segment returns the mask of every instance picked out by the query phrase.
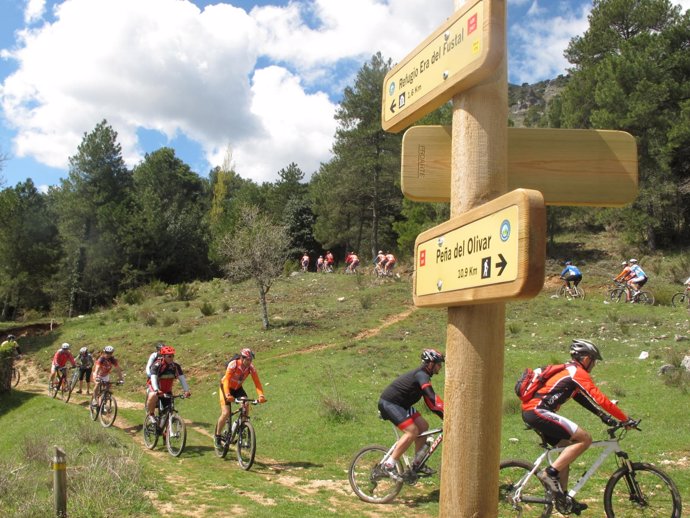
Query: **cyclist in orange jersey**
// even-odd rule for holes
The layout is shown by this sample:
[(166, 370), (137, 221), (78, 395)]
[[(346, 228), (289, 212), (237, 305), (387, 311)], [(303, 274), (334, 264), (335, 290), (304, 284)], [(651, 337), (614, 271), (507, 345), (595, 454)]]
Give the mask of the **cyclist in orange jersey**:
[(620, 264), (623, 266), (623, 270), (614, 278), (614, 281), (619, 282), (625, 282), (629, 279), (634, 275), (628, 261), (624, 261)]
[(259, 379), (258, 373), (253, 363), (255, 356), (254, 352), (250, 348), (245, 348), (228, 363), (224, 376), (220, 381), (219, 394), (219, 400), (221, 411), (217, 424), (215, 432), (214, 440), (216, 447), (220, 447), (220, 433), (231, 412), (231, 403), (238, 398), (248, 398), (247, 394), (242, 386), (247, 377), (251, 375), (253, 381), (258, 395), (258, 401), (262, 403), (266, 402), (262, 385)]

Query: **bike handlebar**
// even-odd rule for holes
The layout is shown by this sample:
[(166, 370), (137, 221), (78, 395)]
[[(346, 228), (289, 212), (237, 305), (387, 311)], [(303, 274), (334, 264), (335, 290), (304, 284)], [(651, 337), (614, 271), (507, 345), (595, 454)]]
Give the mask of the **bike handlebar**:
[(187, 397), (183, 394), (181, 394), (175, 395), (171, 393), (166, 393), (159, 395), (160, 398), (171, 399), (184, 399)]
[(622, 429), (621, 435), (622, 434), (629, 429), (635, 429), (641, 432), (641, 430), (638, 426), (642, 419), (636, 419), (638, 420), (631, 419), (627, 419), (629, 420), (619, 422), (615, 425), (607, 429), (607, 432), (610, 438), (615, 438), (618, 431)]

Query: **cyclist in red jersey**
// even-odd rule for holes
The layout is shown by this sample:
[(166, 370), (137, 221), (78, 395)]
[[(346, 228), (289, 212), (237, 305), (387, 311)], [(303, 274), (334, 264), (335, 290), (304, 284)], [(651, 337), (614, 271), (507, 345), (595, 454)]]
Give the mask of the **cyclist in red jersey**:
[(396, 262), (396, 257), (390, 252), (386, 254), (386, 261), (384, 267), (385, 272), (388, 273), (392, 270)]
[(76, 363), (74, 358), (70, 350), (70, 343), (63, 343), (60, 348), (56, 352), (53, 357), (51, 365), (50, 378), (50, 384), (52, 385), (55, 379), (58, 368), (63, 368), (66, 366), (67, 362), (71, 362), (72, 367), (76, 367)]
[[(547, 380), (530, 401), (522, 404), (522, 418), (527, 425), (542, 433), (549, 444), (565, 448), (554, 462), (542, 472), (542, 478), (548, 485), (556, 498), (565, 498), (568, 483), (569, 465), (591, 445), (592, 437), (586, 430), (572, 421), (556, 413), (562, 405), (572, 398), (585, 408), (599, 417), (605, 423), (611, 426), (616, 424), (616, 419), (626, 423), (630, 418), (598, 389), (590, 375), (597, 360), (603, 360), (599, 350), (592, 342), (575, 338), (570, 346), (571, 361), (567, 363), (565, 369)], [(578, 512), (588, 508), (586, 504), (574, 502)]]
[[(415, 450), (416, 454), (421, 450), (426, 440), (419, 437), (420, 433), (427, 431), (429, 427), (428, 423), (412, 405), (423, 398), (428, 408), (442, 419), (444, 415), (444, 404), (442, 400), (435, 392), (431, 383), (431, 377), (439, 372), (445, 360), (443, 354), (433, 349), (426, 349), (421, 353), (422, 365), (398, 377), (383, 391), (377, 404), (382, 417), (392, 422), (404, 433), (398, 441), (390, 457), (383, 466), (390, 478), (399, 480), (400, 476), (395, 466), (398, 459), (402, 456), (412, 443), (415, 443)], [(427, 466), (417, 467), (417, 461), (421, 459), (414, 458), (413, 469), (420, 473), (428, 475), (433, 474), (433, 470)]]
[(123, 374), (118, 362), (113, 355), (114, 351), (114, 347), (110, 346), (105, 346), (102, 353), (96, 361), (93, 376), (95, 381), (95, 385), (92, 398), (92, 404), (95, 404), (100, 395), (100, 382), (110, 382), (109, 375), (113, 369), (117, 372), (120, 382), (123, 381)]
[(190, 397), (191, 393), (180, 364), (174, 361), (175, 349), (169, 345), (164, 345), (159, 352), (160, 357), (154, 362), (150, 369), (151, 375), (147, 382), (147, 397), (146, 406), (149, 419), (154, 419), (155, 410), (160, 396), (167, 394), (172, 393), (172, 387), (175, 380), (179, 380), (184, 392), (185, 397)]
[(214, 438), (215, 446), (220, 448), (220, 433), (231, 412), (231, 403), (237, 398), (248, 398), (247, 394), (242, 386), (247, 377), (251, 375), (254, 384), (259, 397), (258, 398), (259, 403), (265, 403), (266, 399), (263, 392), (263, 388), (258, 376), (258, 372), (253, 364), (253, 360), (255, 356), (254, 352), (248, 348), (243, 348), (240, 353), (228, 363), (225, 374), (220, 382), (219, 393), (219, 398), (221, 413), (217, 423)]

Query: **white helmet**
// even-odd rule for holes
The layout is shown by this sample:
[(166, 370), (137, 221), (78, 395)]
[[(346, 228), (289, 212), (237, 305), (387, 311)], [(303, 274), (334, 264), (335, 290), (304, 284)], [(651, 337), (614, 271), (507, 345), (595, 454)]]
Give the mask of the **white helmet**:
[(86, 353), (88, 351), (87, 347), (82, 347), (79, 352), (82, 354)]
[(114, 347), (112, 346), (106, 346), (105, 348), (104, 346), (103, 352), (108, 353), (113, 353), (114, 351)]
[(621, 264), (621, 266), (627, 266), (628, 262), (627, 261), (623, 261)]
[(628, 263), (635, 264), (638, 262), (637, 259), (632, 258), (628, 261), (630, 262)]
[(66, 350), (70, 349), (70, 344), (65, 342), (61, 345), (61, 349)]

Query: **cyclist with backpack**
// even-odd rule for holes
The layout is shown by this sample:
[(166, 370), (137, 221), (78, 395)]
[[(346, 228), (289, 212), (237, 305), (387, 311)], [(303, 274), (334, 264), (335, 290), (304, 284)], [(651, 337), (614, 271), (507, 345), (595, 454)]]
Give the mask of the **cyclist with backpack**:
[(266, 399), (264, 395), (263, 388), (259, 378), (257, 370), (253, 364), (255, 354), (250, 348), (243, 348), (240, 353), (233, 356), (227, 365), (225, 373), (220, 382), (219, 393), (219, 398), (221, 413), (217, 423), (214, 437), (214, 441), (216, 448), (220, 448), (220, 433), (231, 412), (231, 403), (238, 398), (248, 398), (247, 394), (242, 386), (247, 377), (251, 375), (253, 381), (258, 395), (258, 399), (259, 403), (265, 403)]
[(150, 379), (151, 375), (151, 368), (155, 362), (160, 358), (160, 352), (164, 345), (162, 342), (157, 342), (155, 348), (156, 350), (152, 353), (150, 355), (147, 361), (145, 371), (148, 379)]
[[(612, 426), (617, 421), (626, 422), (631, 419), (598, 389), (590, 375), (597, 360), (603, 360), (597, 346), (587, 340), (575, 339), (570, 346), (571, 361), (566, 363), (563, 369), (549, 377), (534, 394), (532, 398), (522, 404), (522, 418), (527, 425), (543, 435), (547, 443), (553, 446), (566, 446), (554, 462), (541, 473), (541, 477), (548, 486), (556, 498), (565, 498), (568, 483), (569, 465), (591, 445), (592, 437), (584, 428), (557, 413), (561, 406), (571, 398), (596, 415), (606, 424)], [(586, 504), (574, 502), (574, 510), (577, 514), (587, 508)]]
[[(396, 469), (396, 462), (414, 442), (416, 454), (421, 451), (425, 443), (425, 438), (418, 435), (428, 430), (429, 426), (427, 422), (416, 409), (412, 406), (423, 398), (428, 408), (442, 419), (444, 415), (444, 404), (442, 400), (435, 392), (431, 383), (431, 377), (439, 372), (445, 360), (444, 356), (439, 351), (432, 349), (426, 349), (421, 353), (422, 365), (398, 377), (381, 394), (378, 404), (378, 408), (382, 417), (390, 421), (402, 431), (403, 435), (398, 441), (389, 459), (384, 463), (383, 468), (391, 479), (397, 480), (401, 478)], [(417, 472), (426, 475), (431, 475), (434, 471), (428, 466), (419, 467), (417, 463), (417, 454), (413, 466)]]
[(87, 347), (82, 347), (76, 360), (79, 362), (79, 388), (77, 391), (78, 395), (82, 393), (83, 380), (86, 380), (86, 394), (90, 395), (90, 388), (92, 369), (94, 365), (94, 359), (91, 353), (89, 352)]
[(180, 364), (174, 361), (175, 349), (170, 346), (164, 345), (160, 350), (159, 358), (153, 364), (150, 370), (150, 378), (147, 382), (147, 395), (146, 408), (150, 420), (155, 421), (155, 411), (160, 396), (171, 393), (173, 384), (175, 380), (179, 380), (184, 392), (185, 397), (191, 397), (191, 392)]

